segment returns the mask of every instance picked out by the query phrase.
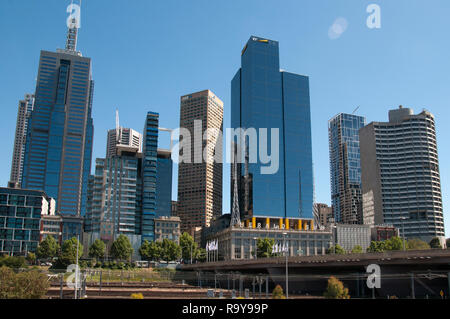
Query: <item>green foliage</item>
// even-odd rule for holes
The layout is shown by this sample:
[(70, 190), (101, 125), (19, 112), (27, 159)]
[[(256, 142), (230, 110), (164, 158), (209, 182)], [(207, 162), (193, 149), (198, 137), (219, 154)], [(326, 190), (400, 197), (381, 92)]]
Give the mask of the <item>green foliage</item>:
[(382, 252), (386, 250), (386, 245), (384, 241), (372, 241), (369, 247), (367, 248), (367, 252), (370, 253)]
[(106, 251), (106, 247), (105, 243), (101, 240), (100, 239), (96, 239), (89, 248), (89, 257), (93, 258), (102, 259), (104, 256)]
[(407, 249), (410, 250), (423, 250), (430, 249), (430, 245), (427, 243), (419, 239), (413, 238), (412, 239), (408, 239), (407, 244)]
[(324, 292), (324, 296), (325, 298), (338, 299), (349, 299), (350, 297), (348, 293), (348, 288), (345, 288), (342, 282), (337, 279), (336, 277), (332, 276), (328, 279), (328, 283), (326, 291)]
[(283, 292), (283, 290), (281, 286), (279, 285), (277, 285), (274, 289), (272, 293), (272, 299), (284, 299), (286, 298)]
[(130, 259), (133, 252), (133, 249), (130, 241), (128, 237), (122, 234), (118, 236), (118, 237), (112, 244), (110, 253), (113, 258), (119, 260), (128, 260)]
[(344, 249), (338, 244), (336, 244), (336, 245), (329, 248), (326, 252), (328, 254), (344, 254), (346, 253)]
[(175, 242), (164, 238), (161, 244), (162, 252), (162, 259), (166, 261), (173, 261), (178, 260), (181, 256), (181, 247)]
[(144, 299), (143, 294), (141, 293), (134, 293), (130, 295), (131, 299)]
[(61, 249), (61, 254), (58, 259), (58, 263), (55, 266), (58, 268), (65, 268), (71, 264), (76, 264), (77, 262), (77, 245), (78, 247), (78, 259), (80, 259), (83, 253), (83, 248), (82, 244), (78, 241), (76, 237), (74, 237), (70, 239), (65, 241), (64, 242)]
[(37, 257), (40, 259), (49, 259), (57, 256), (60, 249), (59, 245), (58, 244), (53, 236), (48, 236), (38, 245), (37, 252)]
[(36, 299), (44, 297), (48, 290), (49, 284), (46, 276), (38, 271), (21, 272), (17, 274), (7, 267), (0, 267), (0, 299)]
[(1, 257), (0, 258), (0, 267), (4, 266), (7, 267), (15, 269), (24, 268), (26, 265), (25, 258), (20, 256), (11, 256), (5, 255)]
[(260, 258), (265, 258), (273, 256), (272, 251), (273, 246), (275, 242), (274, 239), (270, 238), (258, 238), (257, 243), (257, 257)]
[(197, 257), (196, 259), (200, 262), (204, 262), (206, 261), (206, 257), (207, 253), (205, 248), (199, 248), (198, 250)]
[(197, 243), (195, 243), (193, 237), (186, 232), (184, 232), (180, 237), (180, 246), (182, 250), (182, 257), (184, 261), (190, 261), (191, 259), (191, 251), (192, 253), (192, 259), (196, 259), (198, 257), (199, 249)]
[(450, 249), (450, 238), (448, 238), (447, 237), (446, 242), (447, 249)]
[(442, 248), (439, 238), (436, 237), (432, 238), (432, 239), (429, 244), (431, 248), (438, 249), (442, 249)]
[(150, 242), (146, 240), (144, 242), (139, 249), (139, 252), (143, 260), (157, 260), (161, 259), (162, 253), (162, 248), (160, 243), (154, 242)]
[(385, 250), (389, 251), (398, 250), (403, 250), (404, 248), (404, 244), (405, 246), (406, 248), (407, 246), (406, 242), (404, 243), (404, 240), (397, 236), (395, 236), (385, 241)]
[(354, 246), (351, 252), (357, 254), (363, 253), (363, 250), (361, 246), (360, 245), (356, 245), (355, 248)]
[(36, 261), (36, 254), (35, 254), (32, 252), (28, 252), (26, 258), (27, 262), (31, 265), (34, 265)]

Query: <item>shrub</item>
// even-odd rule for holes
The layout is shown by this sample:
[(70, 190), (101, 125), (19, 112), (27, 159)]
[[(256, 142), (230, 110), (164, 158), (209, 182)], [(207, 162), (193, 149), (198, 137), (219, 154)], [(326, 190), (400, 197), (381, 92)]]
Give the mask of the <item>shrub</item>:
[(349, 299), (350, 297), (348, 293), (348, 288), (345, 288), (342, 282), (337, 279), (337, 278), (333, 276), (328, 279), (328, 283), (327, 288), (324, 294), (324, 297), (334, 299)]
[(4, 255), (6, 256), (0, 257), (0, 267), (3, 266), (4, 266), (15, 269), (22, 268), (24, 268), (26, 265), (26, 261), (24, 257), (18, 256), (20, 257), (14, 256), (10, 256)]
[(144, 299), (143, 294), (141, 293), (134, 293), (129, 296), (133, 299)]
[(279, 285), (277, 285), (274, 289), (272, 293), (272, 299), (284, 299), (286, 298), (283, 292), (283, 290), (281, 286)]
[(47, 292), (49, 285), (46, 275), (34, 270), (22, 272), (17, 274), (9, 268), (5, 267), (0, 267), (0, 299), (38, 299), (44, 297)]

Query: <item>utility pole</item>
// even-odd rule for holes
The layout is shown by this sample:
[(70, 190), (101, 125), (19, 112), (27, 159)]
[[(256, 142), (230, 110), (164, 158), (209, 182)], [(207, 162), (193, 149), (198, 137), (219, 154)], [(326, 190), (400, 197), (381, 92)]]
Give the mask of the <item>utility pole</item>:
[(406, 245), (405, 241), (406, 241), (404, 229), (404, 220), (407, 218), (405, 217), (401, 217), (402, 223), (402, 236), (403, 246), (403, 250), (406, 251)]
[(78, 260), (79, 254), (79, 235), (77, 235), (77, 241), (76, 246), (77, 244), (76, 251), (76, 264), (75, 281), (75, 299), (77, 299), (78, 288), (79, 270)]
[[(288, 287), (288, 252), (286, 249), (285, 254), (285, 277), (286, 283), (285, 281), (286, 293), (286, 298), (287, 300), (289, 296), (288, 293), (289, 288)], [(284, 243), (283, 248), (286, 248), (287, 246), (286, 237), (287, 233), (285, 232), (283, 233), (284, 237)]]

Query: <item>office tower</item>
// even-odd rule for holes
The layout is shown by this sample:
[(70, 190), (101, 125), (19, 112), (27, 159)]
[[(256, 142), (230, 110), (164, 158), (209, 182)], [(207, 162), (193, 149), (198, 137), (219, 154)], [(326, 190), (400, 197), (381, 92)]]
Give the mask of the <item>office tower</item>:
[[(278, 170), (267, 174), (262, 174), (262, 169), (269, 165), (262, 162), (260, 156), (252, 163), (250, 151), (245, 151), (251, 147), (252, 142), (249, 137), (245, 145), (237, 143), (240, 154), (244, 153), (250, 160), (238, 160), (239, 174), (238, 190), (241, 216), (241, 220), (251, 217), (260, 216), (283, 218), (313, 218), (313, 180), (309, 88), (309, 77), (295, 74), (280, 70), (279, 63), (279, 47), (277, 41), (251, 36), (241, 53), (241, 67), (237, 72), (231, 82), (231, 125), (233, 129), (241, 128), (245, 130), (256, 129), (259, 136), (258, 143), (261, 142), (261, 129), (267, 128), (267, 147), (269, 155), (276, 152), (276, 147), (272, 152), (270, 148), (278, 146)], [(276, 145), (271, 145), (272, 132), (270, 128), (278, 129), (278, 139)], [(248, 162), (247, 166), (241, 163)], [(239, 136), (235, 141), (241, 140)]]
[(141, 201), (140, 196), (141, 170), (140, 159), (141, 153), (117, 155), (109, 157), (96, 159), (96, 165), (92, 191), (92, 207), (86, 216), (86, 232), (92, 232), (99, 233), (102, 240), (107, 241), (113, 241), (119, 234), (134, 235), (139, 235), (141, 231), (140, 227), (141, 219)]
[[(189, 231), (197, 227), (209, 226), (212, 218), (222, 215), (222, 141), (221, 136), (215, 137), (210, 133), (204, 141), (202, 137), (205, 131), (222, 130), (223, 112), (223, 103), (210, 89), (199, 92), (181, 96), (180, 127), (186, 129), (190, 133), (189, 149), (180, 149), (180, 155), (190, 159), (186, 162), (180, 161), (178, 168), (178, 193), (177, 214), (180, 218), (182, 231)], [(211, 161), (202, 157), (204, 149), (209, 156), (214, 156), (217, 160)]]
[(331, 222), (333, 217), (332, 208), (326, 204), (320, 203), (315, 203), (314, 206), (317, 213), (318, 224), (322, 226), (326, 226)]
[(329, 142), (330, 171), (331, 187), (331, 196), (334, 218), (337, 223), (354, 224), (362, 224), (362, 210), (361, 177), (360, 153), (359, 142), (359, 129), (365, 126), (365, 118), (357, 115), (340, 113), (331, 119), (328, 124)]
[[(117, 122), (116, 129), (108, 130), (107, 139), (108, 146), (106, 158), (96, 158), (95, 175), (89, 178), (88, 207), (85, 224), (86, 232), (99, 233), (100, 238), (106, 242), (115, 240), (119, 234), (132, 235), (140, 235), (141, 231), (142, 169), (142, 135), (133, 129), (119, 127)], [(123, 139), (123, 132), (132, 132), (137, 137), (134, 143), (129, 143), (127, 138)]]
[(55, 203), (54, 199), (50, 198), (42, 191), (20, 189), (6, 188), (0, 188), (0, 254), (19, 255), (25, 256), (27, 252), (35, 252), (37, 248), (40, 238), (40, 230), (46, 231), (40, 227), (43, 215), (48, 215), (55, 216)]
[(26, 94), (24, 99), (19, 101), (18, 112), (17, 117), (15, 137), (14, 142), (14, 146), (12, 159), (10, 180), (7, 187), (19, 188), (21, 187), (22, 181), (23, 166), (25, 151), (26, 140), (28, 131), (29, 119), (31, 115), (34, 105), (35, 98), (33, 94)]
[(122, 128), (119, 124), (118, 110), (116, 113), (116, 128), (108, 131), (107, 138), (107, 144), (106, 157), (110, 157), (116, 155), (121, 145), (127, 149), (132, 148), (136, 148), (138, 152), (142, 153), (142, 134), (132, 129), (128, 128)]
[(173, 162), (171, 158), (171, 151), (169, 150), (157, 149), (157, 178), (156, 182), (157, 188), (157, 196), (156, 215), (158, 218), (163, 217), (171, 217), (172, 200), (172, 170)]
[(142, 241), (154, 241), (154, 221), (156, 213), (157, 175), (157, 155), (158, 133), (159, 113), (149, 112), (148, 111), (144, 127), (143, 148), (142, 173), (142, 205), (141, 228)]
[(93, 124), (91, 116), (94, 84), (91, 75), (91, 58), (81, 56), (81, 52), (76, 51), (76, 38), (77, 30), (76, 26), (69, 28), (65, 49), (59, 49), (55, 52), (41, 51), (35, 96), (35, 103), (30, 122), (25, 154), (22, 188), (43, 190), (47, 195), (56, 199), (56, 210), (62, 214), (84, 216), (86, 207), (87, 186), (90, 170), (92, 152)]
[(399, 229), (401, 235), (410, 238), (420, 238), (428, 242), (433, 237), (444, 236), (443, 211), (436, 137), (434, 115), (425, 110), (416, 116), (411, 108), (401, 108), (389, 111), (389, 122), (372, 122), (360, 130), (361, 165), (362, 171), (362, 188), (364, 200), (364, 213), (365, 223), (385, 224), (392, 225)]

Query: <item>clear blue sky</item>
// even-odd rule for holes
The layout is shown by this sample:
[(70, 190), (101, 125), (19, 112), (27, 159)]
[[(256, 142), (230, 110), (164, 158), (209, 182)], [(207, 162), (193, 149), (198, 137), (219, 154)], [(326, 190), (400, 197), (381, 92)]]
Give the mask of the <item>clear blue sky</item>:
[[(338, 0), (301, 0), (291, 1), (231, 0), (227, 1), (207, 0), (113, 0), (107, 1), (83, 0), (78, 49), (93, 59), (93, 75), (96, 83), (93, 110), (95, 130), (93, 159), (105, 156), (106, 130), (115, 126), (114, 111), (119, 108), (121, 125), (142, 131), (146, 112), (150, 110), (160, 112), (160, 126), (176, 128), (179, 124), (179, 96), (209, 88), (225, 102), (224, 128), (230, 124), (230, 80), (240, 65), (240, 52), (251, 34), (279, 41), (281, 69), (310, 76), (314, 170), (317, 202), (330, 203), (327, 121), (338, 112), (350, 113), (359, 105), (357, 114), (366, 116), (368, 122), (387, 120), (387, 111), (401, 104), (418, 112), (425, 108), (434, 113), (436, 121), (447, 236), (450, 230), (449, 200), (450, 182), (450, 150), (448, 146), (450, 135), (450, 23), (448, 18), (450, 0), (374, 0), (370, 1)], [(3, 155), (0, 159), (0, 183), (5, 186), (9, 178), (18, 100), (27, 92), (34, 92), (40, 50), (54, 50), (65, 45), (67, 0), (1, 0), (0, 5), (0, 103), (2, 114), (0, 121), (0, 145)], [(366, 8), (371, 2), (381, 6), (381, 29), (368, 29)], [(348, 27), (338, 39), (330, 39), (328, 31), (333, 22), (340, 17), (346, 19)], [(229, 212), (229, 166), (224, 167), (224, 212)], [(176, 198), (176, 169), (172, 196)], [(160, 142), (167, 147), (169, 137)]]

